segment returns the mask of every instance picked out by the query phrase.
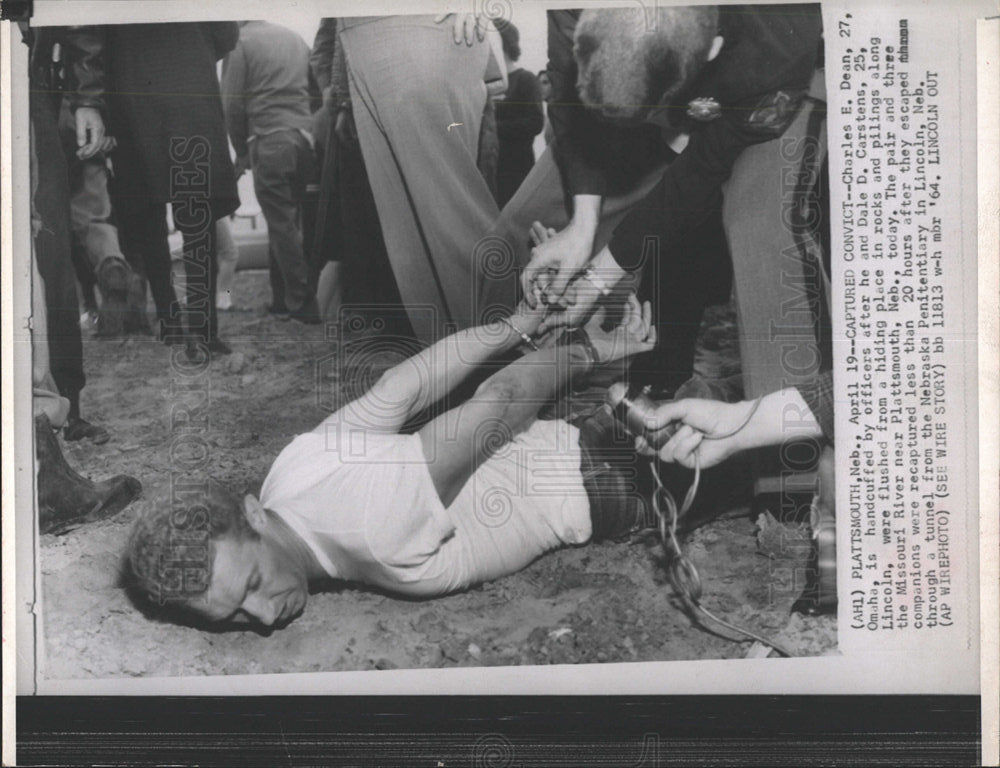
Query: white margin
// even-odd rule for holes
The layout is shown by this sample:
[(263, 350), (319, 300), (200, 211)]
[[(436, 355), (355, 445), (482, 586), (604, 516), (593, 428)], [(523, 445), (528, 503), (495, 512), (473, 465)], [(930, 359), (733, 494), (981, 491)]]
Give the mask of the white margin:
[[(983, 707), (983, 764), (998, 763), (997, 694), (1000, 648), (998, 637), (998, 535), (997, 508), (1000, 447), (997, 432), (998, 396), (998, 284), (997, 252), (1000, 241), (1000, 208), (998, 202), (1000, 107), (998, 56), (1000, 52), (1000, 20), (977, 22), (980, 57), (978, 89), (979, 149), (979, 307), (980, 505), (981, 684)], [(521, 668), (494, 670), (483, 669), (278, 675), (225, 678), (188, 678), (105, 681), (59, 681), (41, 685), (45, 692), (86, 693), (197, 693), (246, 692), (252, 685), (257, 691), (306, 693), (304, 682), (324, 679), (327, 692), (405, 693), (411, 686), (425, 690), (429, 675), (434, 675), (442, 693), (492, 688), (482, 683), (512, 682), (526, 671)], [(0, 190), (4, 195), (0, 212), (0, 277), (3, 293), (0, 302), (0, 368), (2, 372), (2, 499), (4, 512), (14, 510), (15, 473), (12, 431), (14, 424), (13, 354), (14, 350), (13, 263), (12, 193), (14, 178), (14, 137), (11, 51), (21, 43), (12, 23), (0, 24)], [(894, 665), (875, 655), (866, 659), (821, 659), (688, 663), (692, 679), (710, 667), (729, 674), (752, 667), (763, 686), (751, 688), (747, 677), (724, 686), (728, 693), (746, 684), (746, 692), (790, 691), (816, 679), (816, 668), (871, 667), (875, 677)], [(14, 543), (14, 514), (3, 514), (3, 520), (3, 764), (13, 764), (14, 736), (15, 634), (10, 631), (16, 607)], [(549, 693), (605, 693), (620, 686), (623, 672), (631, 668), (645, 677), (657, 667), (665, 673), (670, 664), (630, 665), (606, 665), (580, 677), (578, 667), (537, 669), (538, 682), (550, 684)], [(659, 693), (689, 692), (689, 674), (650, 675), (640, 688)], [(105, 8), (123, 21), (137, 13), (148, 19), (149, 3), (87, 2), (89, 16), (96, 6)], [(200, 18), (232, 18), (233, 2), (198, 4)], [(35, 10), (39, 17), (73, 6), (82, 12), (84, 3), (69, 4), (38, 0)], [(188, 17), (191, 3), (156, 3), (162, 16)], [(391, 13), (411, 12), (427, 4), (418, 0), (404, 0), (392, 6)], [(242, 15), (252, 15), (252, 8), (264, 6), (257, 0), (238, 2)], [(348, 6), (348, 2), (331, 0), (323, 5), (326, 15)], [(365, 5), (365, 12), (377, 13), (388, 4), (376, 1)], [(466, 2), (439, 3), (452, 9), (468, 7)], [(316, 0), (292, 4), (318, 7)], [(603, 6), (632, 4), (610, 0)], [(950, 683), (964, 688), (968, 681)], [(906, 662), (920, 664), (910, 655)], [(568, 7), (575, 3), (551, 3)]]
[[(0, 452), (0, 492), (3, 510), (14, 510), (13, 389), (10, 382), (13, 366), (13, 345), (11, 293), (13, 236), (9, 192), (12, 188), (12, 157), (13, 153), (11, 67), (10, 47), (13, 41), (13, 24), (4, 21), (0, 25), (0, 298), (0, 376), (2, 380), (2, 399), (0, 403), (0, 433), (2, 441)], [(2, 514), (0, 524), (3, 551), (2, 564), (2, 666), (3, 676), (2, 699), (2, 720), (3, 732), (2, 765), (13, 765), (15, 760), (16, 734), (15, 690), (17, 677), (15, 616), (16, 596), (16, 573), (14, 551), (15, 531), (13, 514)]]
[(1000, 168), (1000, 17), (977, 22), (978, 76), (977, 80), (979, 236), (979, 334), (978, 338), (980, 430), (979, 434), (980, 512), (980, 655), (982, 743), (981, 761), (983, 765), (997, 765), (1000, 761), (1000, 598), (1000, 519), (998, 515), (998, 482), (1000, 478), (1000, 440), (998, 436), (998, 415), (1000, 411), (1000, 324), (997, 319), (1000, 312)]

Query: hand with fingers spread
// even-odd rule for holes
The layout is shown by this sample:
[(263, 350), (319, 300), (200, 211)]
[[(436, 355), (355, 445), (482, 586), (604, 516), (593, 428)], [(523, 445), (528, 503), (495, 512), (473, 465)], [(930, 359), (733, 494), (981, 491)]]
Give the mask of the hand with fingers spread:
[(655, 326), (652, 319), (652, 310), (650, 302), (640, 303), (635, 294), (631, 293), (626, 300), (621, 321), (608, 331), (603, 328), (607, 310), (603, 307), (591, 316), (584, 328), (590, 338), (598, 357), (598, 364), (604, 364), (624, 359), (651, 350), (655, 347), (657, 335)]
[(463, 43), (471, 47), (477, 40), (481, 42), (485, 39), (487, 28), (492, 22), (490, 18), (481, 13), (446, 13), (435, 16), (434, 23), (440, 24), (453, 16), (453, 39), (456, 45)]
[[(539, 271), (533, 280), (525, 280), (522, 273), (522, 286), (525, 292), (525, 300), (533, 307), (544, 306), (548, 304), (548, 297), (546, 291), (551, 281), (555, 276), (555, 272), (545, 271)], [(532, 244), (536, 247), (555, 237), (557, 233), (555, 229), (548, 227), (536, 220), (529, 229), (529, 234)]]

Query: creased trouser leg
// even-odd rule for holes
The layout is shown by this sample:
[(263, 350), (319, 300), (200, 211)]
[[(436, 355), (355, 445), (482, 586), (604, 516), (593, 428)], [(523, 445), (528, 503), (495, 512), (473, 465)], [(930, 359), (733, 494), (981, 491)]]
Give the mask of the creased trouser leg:
[(343, 29), (342, 38), (350, 70), (354, 114), (392, 268), (414, 329), (420, 339), (429, 342), (444, 334), (449, 324), (462, 328), (472, 324), (478, 287), (473, 266), (477, 245), (498, 215), (498, 209), (476, 163), (486, 89), (483, 80), (488, 52), (486, 44), (454, 45), (448, 25), (435, 25), (431, 17), (391, 17)]

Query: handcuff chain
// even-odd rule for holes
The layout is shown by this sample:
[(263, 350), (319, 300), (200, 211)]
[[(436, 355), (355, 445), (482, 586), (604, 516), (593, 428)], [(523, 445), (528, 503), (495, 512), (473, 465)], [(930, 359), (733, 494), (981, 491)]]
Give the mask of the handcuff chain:
[[(661, 541), (668, 560), (669, 576), (671, 584), (687, 607), (736, 633), (741, 634), (773, 649), (785, 657), (793, 657), (792, 653), (779, 644), (762, 636), (721, 619), (709, 611), (701, 604), (702, 584), (698, 570), (692, 561), (684, 554), (677, 537), (679, 517), (686, 515), (692, 506), (700, 483), (700, 458), (697, 449), (694, 455), (694, 477), (679, 511), (672, 495), (663, 484), (656, 466), (657, 456), (650, 457), (650, 467), (656, 486), (652, 499), (654, 511), (658, 519)], [(760, 404), (759, 397), (745, 421), (732, 435), (744, 428)], [(661, 510), (659, 502), (661, 495), (669, 513), (669, 517)]]

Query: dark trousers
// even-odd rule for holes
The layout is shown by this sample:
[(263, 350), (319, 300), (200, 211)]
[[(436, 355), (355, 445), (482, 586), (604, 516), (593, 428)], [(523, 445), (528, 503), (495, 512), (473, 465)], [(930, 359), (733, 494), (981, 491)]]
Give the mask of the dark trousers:
[(660, 392), (671, 392), (692, 376), (696, 345), (704, 308), (709, 305), (728, 301), (732, 286), (732, 266), (722, 221), (722, 196), (718, 193), (703, 212), (701, 220), (677, 240), (671, 241), (652, 232), (646, 243), (648, 250), (638, 294), (641, 299), (651, 301), (656, 319), (658, 339), (656, 350), (637, 357), (629, 370), (634, 381), (653, 384)]
[(301, 207), (305, 197), (306, 185), (315, 171), (314, 155), (308, 141), (299, 131), (288, 130), (257, 137), (250, 145), (250, 151), (255, 193), (268, 227), (272, 290), (274, 302), (292, 311), (300, 311), (311, 297), (306, 259), (304, 254), (301, 221)]
[[(218, 336), (218, 321), (214, 298), (218, 275), (217, 248), (213, 212), (206, 217), (189, 215), (185, 210), (174, 209), (174, 224), (184, 237), (184, 259), (187, 293), (186, 307), (180, 306), (171, 281), (171, 263), (165, 207), (163, 203), (115, 195), (115, 203), (122, 249), (133, 268), (147, 276), (162, 336), (178, 338), (187, 333), (207, 341)], [(207, 200), (209, 211), (216, 208)]]
[(187, 333), (195, 339), (207, 342), (218, 338), (218, 313), (215, 301), (218, 279), (217, 235), (214, 215), (205, 227), (196, 222), (186, 220), (175, 206), (174, 211), (174, 224), (183, 234), (183, 258), (187, 298), (183, 314)]
[(37, 267), (45, 285), (45, 298), (51, 373), (60, 393), (70, 401), (70, 418), (79, 416), (79, 393), (85, 385), (81, 331), (79, 325), (79, 308), (75, 277), (71, 256), (69, 224), (70, 220), (69, 186), (67, 166), (59, 138), (56, 106), (51, 97), (41, 91), (34, 91), (30, 99), (30, 116), (35, 142), (33, 148), (37, 165), (37, 187), (34, 194), (34, 205), (41, 222), (41, 229), (34, 238)]
[(347, 306), (377, 306), (383, 319), (392, 317), (395, 332), (412, 335), (384, 242), (377, 209), (359, 141), (355, 139), (343, 140), (331, 129), (324, 150), (313, 245), (310, 255), (310, 275), (313, 287), (327, 261), (341, 262), (343, 270), (344, 298)]

